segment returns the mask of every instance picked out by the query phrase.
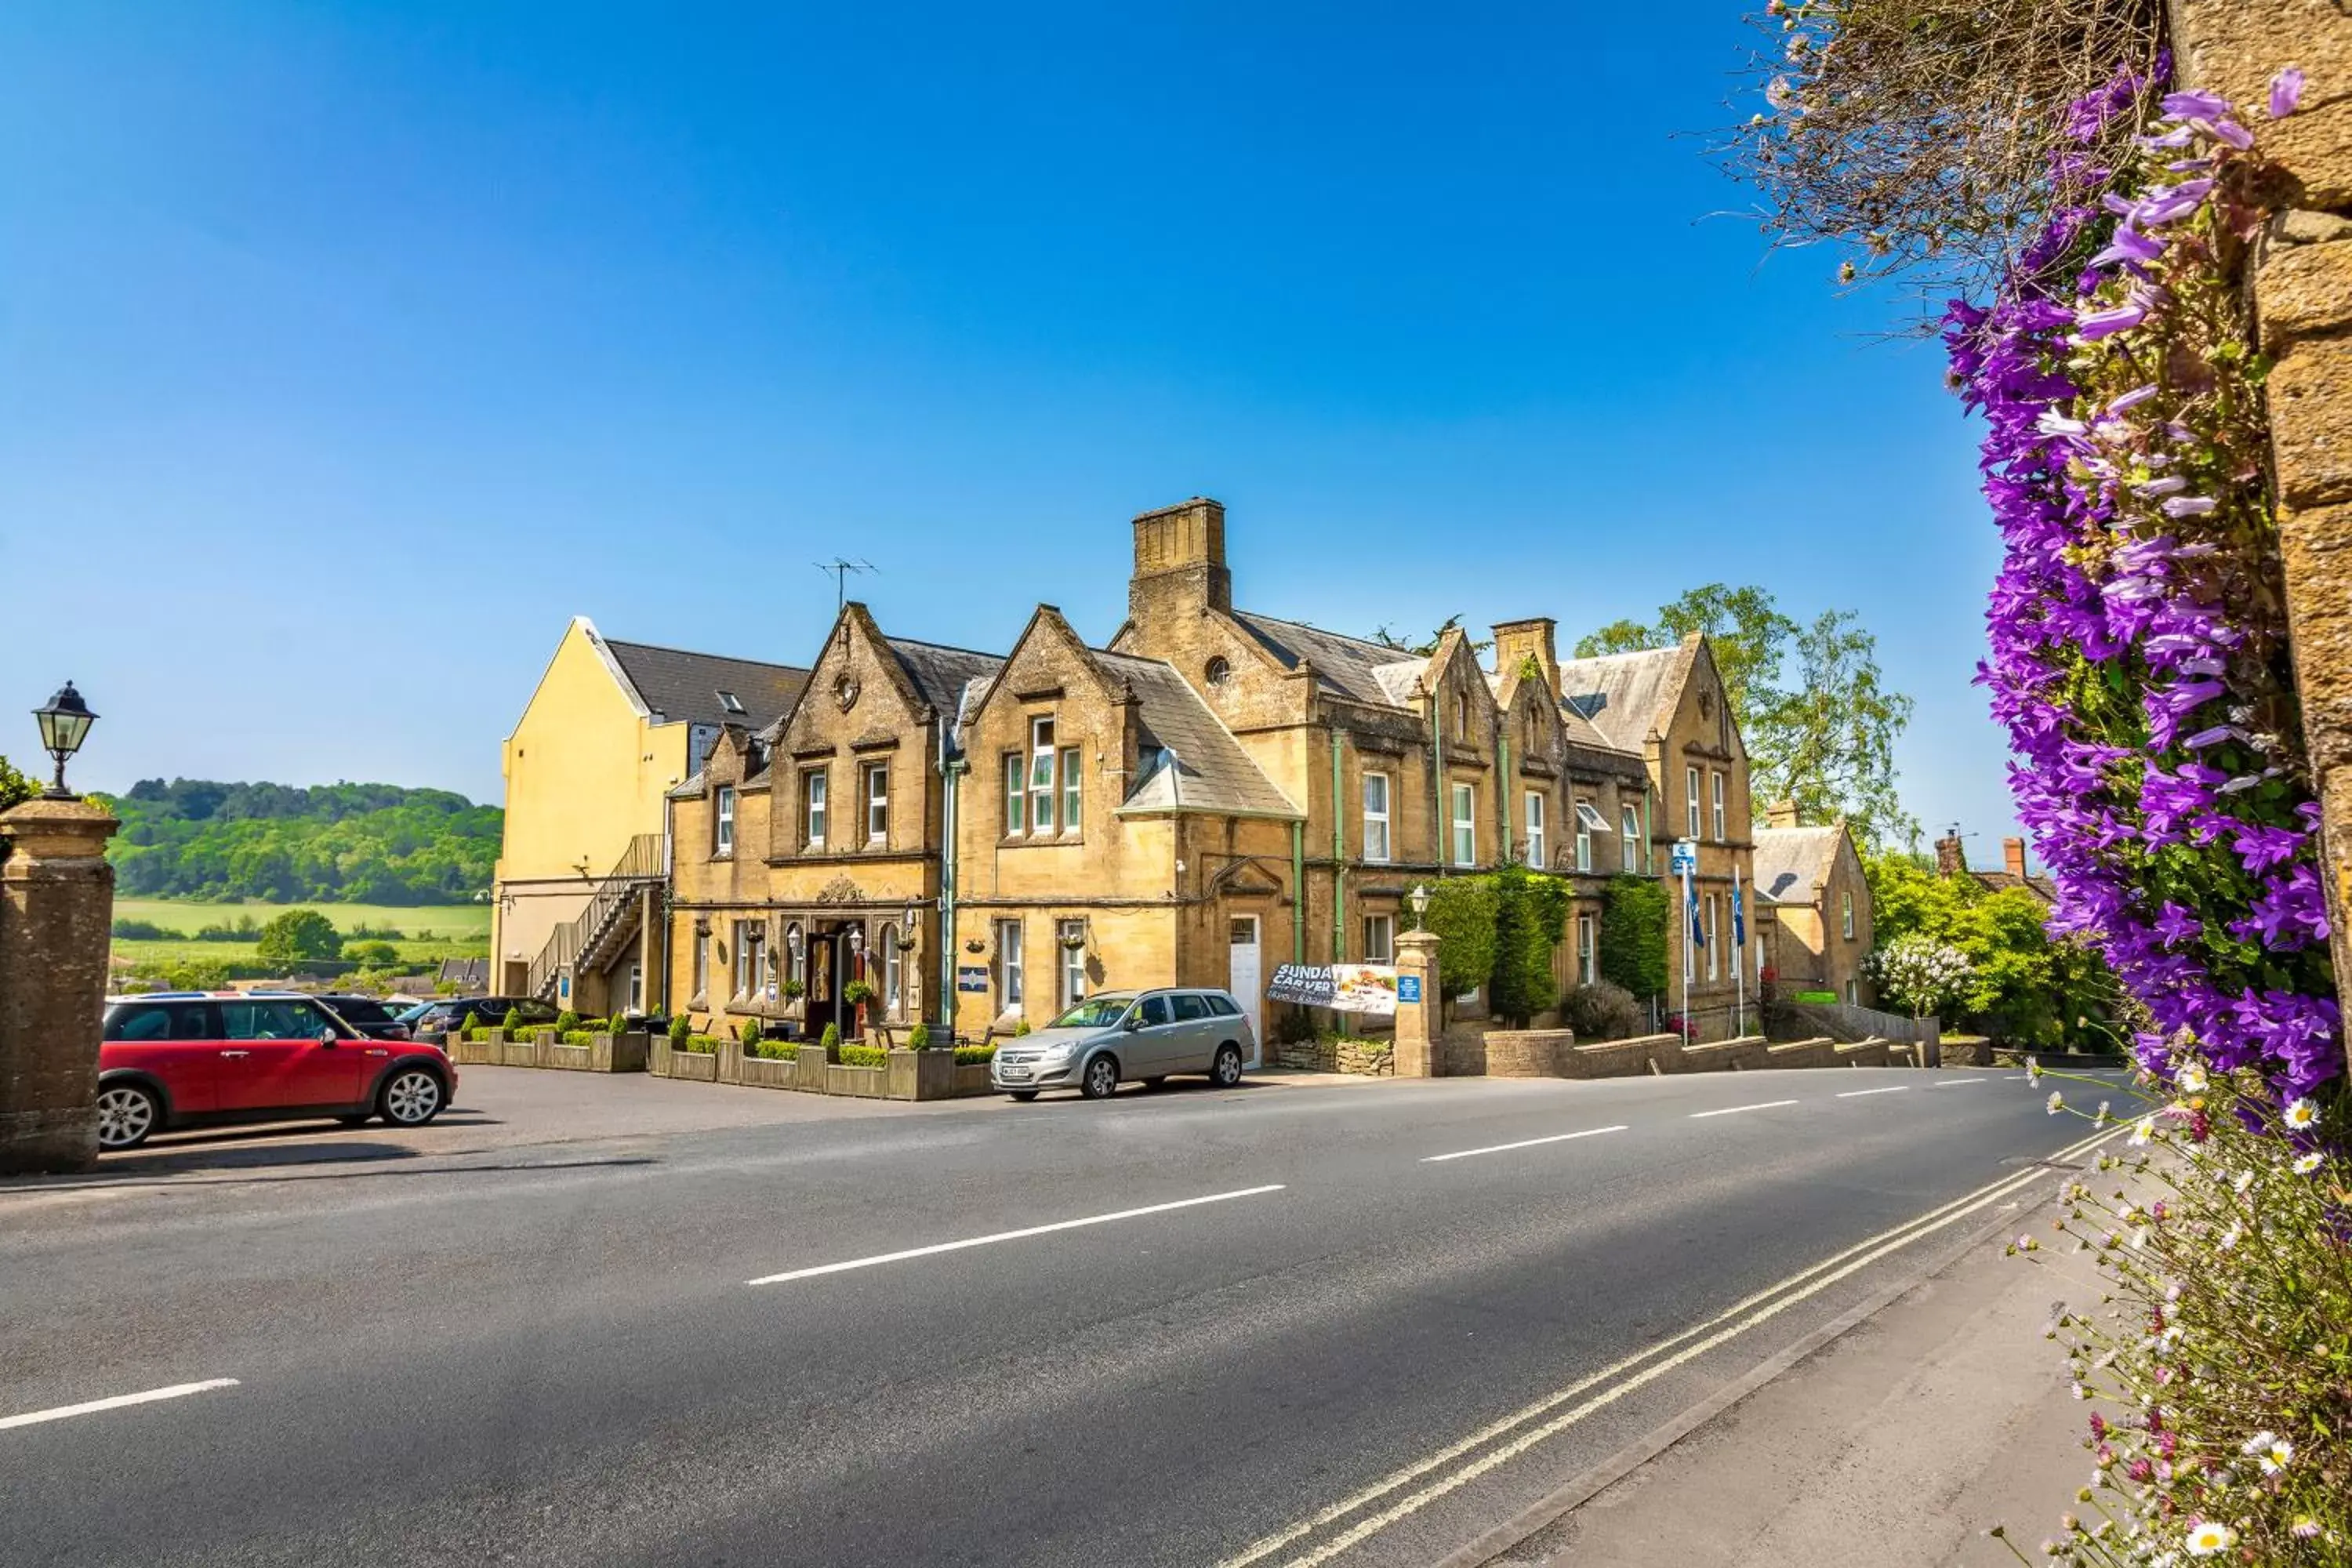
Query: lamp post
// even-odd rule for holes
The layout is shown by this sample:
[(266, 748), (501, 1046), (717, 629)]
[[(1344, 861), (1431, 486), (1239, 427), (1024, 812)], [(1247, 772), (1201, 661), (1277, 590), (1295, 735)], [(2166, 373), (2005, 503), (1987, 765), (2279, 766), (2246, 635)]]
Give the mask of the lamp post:
[(1416, 884), (1408, 896), (1408, 900), (1412, 910), (1415, 930), (1425, 930), (1425, 917), (1430, 899), (1430, 893), (1425, 884)]
[(74, 799), (74, 794), (65, 786), (66, 761), (79, 750), (97, 715), (89, 710), (71, 681), (68, 681), (44, 707), (34, 710), (44, 747), (55, 759), (56, 770), (53, 783), (44, 793), (44, 799)]

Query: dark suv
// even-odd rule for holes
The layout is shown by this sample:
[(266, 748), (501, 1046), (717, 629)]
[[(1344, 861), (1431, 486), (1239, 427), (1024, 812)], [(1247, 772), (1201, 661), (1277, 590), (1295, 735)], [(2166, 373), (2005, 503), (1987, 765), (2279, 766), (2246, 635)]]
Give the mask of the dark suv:
[(376, 1039), (404, 1041), (413, 1037), (408, 1026), (399, 1021), (399, 1014), (376, 998), (349, 994), (323, 994), (317, 998), (362, 1034)]
[(401, 1016), (399, 1022), (405, 1026), (413, 1037), (469, 1028), (478, 1021), (488, 1026), (499, 1026), (509, 1010), (516, 1011), (525, 1025), (552, 1025), (560, 1016), (557, 1008), (533, 998), (497, 996), (437, 999)]

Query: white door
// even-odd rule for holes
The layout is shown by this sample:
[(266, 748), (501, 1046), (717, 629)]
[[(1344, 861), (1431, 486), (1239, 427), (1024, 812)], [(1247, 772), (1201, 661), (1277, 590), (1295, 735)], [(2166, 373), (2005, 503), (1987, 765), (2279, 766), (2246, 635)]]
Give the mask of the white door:
[(1253, 1054), (1245, 1065), (1253, 1068), (1260, 1066), (1258, 1048), (1264, 1036), (1259, 921), (1255, 915), (1231, 917), (1229, 923), (1229, 990), (1252, 1025)]

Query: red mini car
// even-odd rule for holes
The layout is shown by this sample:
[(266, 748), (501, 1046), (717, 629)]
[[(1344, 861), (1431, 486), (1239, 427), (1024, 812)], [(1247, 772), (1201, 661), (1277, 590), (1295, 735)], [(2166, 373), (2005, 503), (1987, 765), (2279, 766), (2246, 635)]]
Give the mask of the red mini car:
[(134, 1148), (156, 1131), (222, 1123), (331, 1117), (353, 1126), (377, 1115), (396, 1127), (419, 1127), (433, 1120), (448, 1102), (457, 1077), (443, 1050), (429, 1043), (369, 1038), (317, 999), (299, 993), (155, 993), (109, 999), (100, 1049), (98, 1106), (101, 1150)]

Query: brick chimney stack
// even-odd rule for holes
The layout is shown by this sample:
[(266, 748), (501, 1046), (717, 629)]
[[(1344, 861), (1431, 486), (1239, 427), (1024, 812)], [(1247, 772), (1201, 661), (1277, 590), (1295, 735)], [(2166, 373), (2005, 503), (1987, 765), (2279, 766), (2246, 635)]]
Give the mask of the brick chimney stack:
[(1955, 834), (1937, 840), (1935, 846), (1937, 875), (1943, 878), (1956, 878), (1965, 874), (1966, 862), (1961, 838)]
[(1766, 826), (1773, 828), (1793, 828), (1801, 826), (1800, 809), (1793, 800), (1784, 800), (1769, 805), (1766, 814)]
[(2028, 870), (2025, 841), (2022, 837), (2011, 837), (2003, 838), (2004, 863), (2007, 873), (2021, 881), (2028, 876)]
[(1178, 505), (1142, 514), (1133, 521), (1134, 570), (1130, 584), (1130, 616), (1140, 625), (1160, 615), (1213, 608), (1229, 612), (1232, 606), (1230, 574), (1225, 562), (1223, 506), (1216, 500), (1197, 497)]
[(1494, 624), (1493, 632), (1496, 671), (1507, 679), (1514, 676), (1525, 660), (1533, 658), (1549, 691), (1559, 696), (1559, 681), (1556, 644), (1556, 621), (1548, 617), (1534, 618)]

